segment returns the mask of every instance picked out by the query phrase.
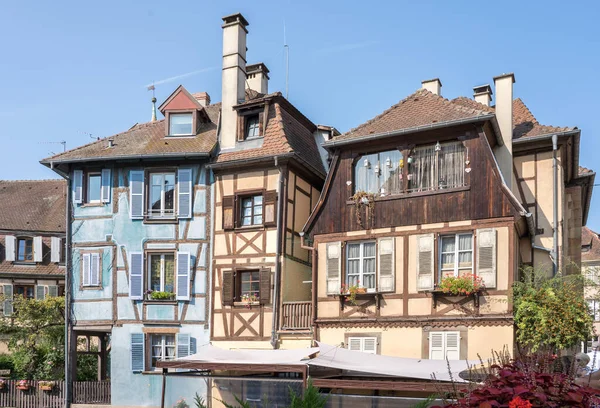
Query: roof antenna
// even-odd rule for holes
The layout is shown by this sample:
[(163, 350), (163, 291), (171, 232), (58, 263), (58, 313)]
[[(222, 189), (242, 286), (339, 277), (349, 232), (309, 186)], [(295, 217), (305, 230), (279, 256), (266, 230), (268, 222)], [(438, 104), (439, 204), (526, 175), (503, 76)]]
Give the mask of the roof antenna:
[(289, 99), (289, 47), (287, 43), (286, 34), (286, 30), (285, 19), (284, 22), (284, 47), (286, 54), (286, 78), (285, 91), (285, 95), (286, 99)]
[[(42, 142), (38, 142), (38, 144), (61, 144), (63, 147), (63, 152), (67, 151), (66, 150), (66, 144), (67, 142), (63, 140), (64, 141), (52, 141)], [(56, 155), (54, 154), (56, 153), (52, 152), (51, 151), (52, 155)]]
[(151, 121), (153, 122), (157, 120), (156, 111), (156, 106), (155, 87), (154, 82), (153, 80), (152, 85), (148, 86), (147, 89), (148, 91), (152, 91), (153, 96), (151, 102), (152, 100), (152, 112)]

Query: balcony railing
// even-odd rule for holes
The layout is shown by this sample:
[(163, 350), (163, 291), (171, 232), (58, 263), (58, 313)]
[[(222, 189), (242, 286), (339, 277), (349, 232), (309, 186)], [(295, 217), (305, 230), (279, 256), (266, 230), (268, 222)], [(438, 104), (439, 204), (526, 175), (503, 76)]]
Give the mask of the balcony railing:
[(309, 330), (311, 327), (311, 320), (312, 306), (310, 301), (301, 301), (299, 302), (284, 302), (282, 310), (282, 330)]

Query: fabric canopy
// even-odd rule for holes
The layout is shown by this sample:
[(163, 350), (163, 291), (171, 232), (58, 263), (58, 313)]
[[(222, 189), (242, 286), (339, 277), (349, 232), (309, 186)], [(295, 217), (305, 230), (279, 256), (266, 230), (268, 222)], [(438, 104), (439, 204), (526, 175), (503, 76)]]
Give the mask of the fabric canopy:
[(438, 381), (450, 381), (449, 365), (452, 372), (452, 378), (456, 381), (465, 381), (457, 375), (470, 367), (480, 366), (478, 362), (435, 360), (404, 358), (370, 354), (354, 351), (317, 342), (319, 347), (319, 353), (317, 357), (312, 359), (307, 362), (310, 367), (332, 368), (356, 372), (396, 377), (431, 380), (433, 374)]
[(319, 348), (313, 348), (286, 350), (227, 350), (207, 344), (200, 347), (195, 354), (185, 357), (179, 358), (173, 361), (180, 362), (197, 362), (212, 363), (235, 364), (270, 364), (293, 365), (293, 364), (306, 365), (306, 359), (319, 352)]

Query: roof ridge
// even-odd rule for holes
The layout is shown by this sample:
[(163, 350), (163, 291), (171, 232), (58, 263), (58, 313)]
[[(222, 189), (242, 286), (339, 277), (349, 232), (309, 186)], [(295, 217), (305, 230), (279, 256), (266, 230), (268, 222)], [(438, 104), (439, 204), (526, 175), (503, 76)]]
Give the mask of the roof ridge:
[(58, 179), (20, 179), (10, 180), (0, 179), (0, 183), (8, 182), (12, 183), (21, 182), (65, 182), (65, 180), (64, 179), (60, 179), (56, 178)]

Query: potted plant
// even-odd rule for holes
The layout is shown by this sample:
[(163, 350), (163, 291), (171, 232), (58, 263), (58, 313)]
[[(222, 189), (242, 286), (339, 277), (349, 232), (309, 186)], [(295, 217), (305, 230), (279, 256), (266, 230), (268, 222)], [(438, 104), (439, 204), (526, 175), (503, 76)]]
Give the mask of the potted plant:
[(477, 292), (478, 292), (484, 288), (483, 278), (477, 277), (470, 273), (458, 276), (448, 276), (443, 278), (438, 286), (439, 290), (444, 293), (456, 296), (468, 296)]
[(0, 378), (0, 390), (2, 390), (6, 389), (7, 383), (6, 379)]
[(18, 382), (16, 388), (20, 390), (25, 391), (29, 390), (31, 384), (30, 383), (28, 380), (21, 380), (19, 381)]
[(151, 300), (174, 300), (175, 298), (175, 294), (171, 292), (165, 291), (157, 291), (150, 290), (146, 291), (146, 293)]
[(340, 294), (346, 296), (346, 298), (351, 304), (356, 305), (356, 295), (359, 293), (366, 293), (366, 288), (364, 292), (358, 290), (365, 288), (361, 288), (359, 287), (359, 283), (358, 281), (355, 285), (351, 285), (349, 286), (345, 284), (342, 284)]
[(38, 385), (39, 385), (40, 390), (45, 391), (52, 391), (56, 384), (54, 381), (39, 381)]
[(246, 294), (242, 296), (242, 301), (245, 305), (246, 308), (250, 309), (252, 305), (253, 304), (258, 302), (259, 300), (258, 296), (254, 294)]

